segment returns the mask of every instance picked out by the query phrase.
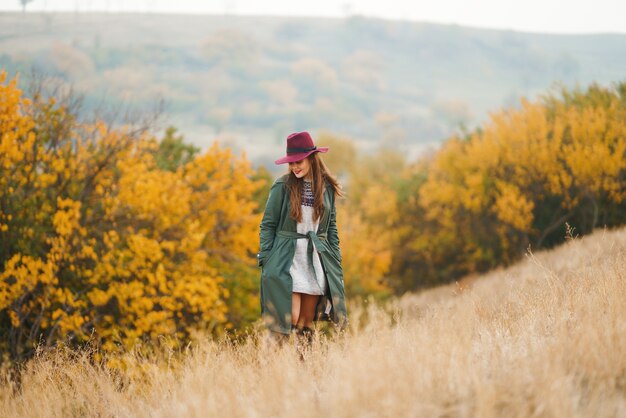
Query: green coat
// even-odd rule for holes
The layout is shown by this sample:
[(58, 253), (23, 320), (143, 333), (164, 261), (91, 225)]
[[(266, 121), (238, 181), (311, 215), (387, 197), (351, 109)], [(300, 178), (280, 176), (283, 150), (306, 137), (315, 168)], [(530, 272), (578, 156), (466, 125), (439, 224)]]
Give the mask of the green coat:
[[(324, 196), (324, 211), (320, 220), (317, 234), (312, 231), (305, 235), (297, 233), (297, 225), (295, 220), (289, 216), (290, 206), (286, 185), (286, 175), (275, 181), (271, 189), (260, 227), (260, 251), (258, 255), (258, 265), (262, 267), (260, 289), (261, 315), (270, 330), (282, 333), (290, 333), (291, 325), (292, 279), (289, 271), (294, 257), (296, 239), (309, 239), (308, 249), (312, 258), (313, 242), (319, 254), (328, 284), (329, 294), (320, 297), (315, 320), (329, 319), (343, 328), (347, 322), (347, 315), (344, 292), (344, 283), (336, 221), (335, 196), (331, 187), (326, 186)], [(330, 312), (326, 315), (328, 300), (331, 306)]]

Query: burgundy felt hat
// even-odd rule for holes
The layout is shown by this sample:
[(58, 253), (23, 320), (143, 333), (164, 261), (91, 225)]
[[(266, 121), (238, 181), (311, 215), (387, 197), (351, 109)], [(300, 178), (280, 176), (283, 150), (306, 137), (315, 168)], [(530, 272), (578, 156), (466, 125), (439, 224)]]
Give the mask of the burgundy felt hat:
[(308, 132), (299, 132), (291, 134), (287, 138), (287, 143), (286, 156), (275, 161), (275, 165), (299, 161), (316, 152), (320, 152), (324, 153), (328, 151), (329, 147), (316, 147), (313, 140)]

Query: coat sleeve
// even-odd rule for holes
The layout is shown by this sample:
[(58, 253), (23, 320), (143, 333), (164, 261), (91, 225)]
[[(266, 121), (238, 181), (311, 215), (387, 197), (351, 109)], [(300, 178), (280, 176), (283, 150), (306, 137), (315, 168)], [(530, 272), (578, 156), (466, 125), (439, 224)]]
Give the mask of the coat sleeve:
[(272, 185), (266, 205), (260, 227), (260, 250), (257, 256), (257, 265), (261, 267), (272, 249), (280, 219), (283, 197), (284, 199), (284, 183), (277, 181)]
[(342, 260), (340, 248), (340, 243), (336, 221), (336, 209), (335, 204), (333, 199), (332, 209), (331, 211), (328, 229), (327, 233), (328, 241), (332, 248), (336, 253), (340, 261)]

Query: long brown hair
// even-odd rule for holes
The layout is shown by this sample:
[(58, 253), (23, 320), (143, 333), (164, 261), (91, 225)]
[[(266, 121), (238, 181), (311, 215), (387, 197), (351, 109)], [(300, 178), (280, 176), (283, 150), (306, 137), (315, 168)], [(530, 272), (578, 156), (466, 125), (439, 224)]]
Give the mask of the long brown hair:
[[(320, 219), (323, 213), (324, 207), (324, 203), (323, 194), (327, 184), (333, 189), (333, 193), (337, 196), (343, 196), (341, 188), (337, 180), (330, 172), (317, 152), (306, 157), (309, 159), (312, 181), (312, 189), (314, 197), (313, 214), (313, 220), (316, 221)], [(286, 185), (288, 190), (290, 201), (290, 216), (298, 222), (302, 222), (302, 217), (301, 202), (303, 190), (303, 179), (298, 179), (290, 169)]]

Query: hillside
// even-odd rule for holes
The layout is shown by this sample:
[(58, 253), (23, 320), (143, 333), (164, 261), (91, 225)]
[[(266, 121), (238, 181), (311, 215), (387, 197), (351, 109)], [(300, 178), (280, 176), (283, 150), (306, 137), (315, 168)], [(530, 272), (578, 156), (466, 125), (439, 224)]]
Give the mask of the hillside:
[(0, 388), (0, 407), (9, 416), (240, 416), (333, 416), (528, 417), (578, 417), (623, 416), (626, 411), (626, 324), (626, 228), (613, 231), (599, 231), (582, 239), (574, 238), (561, 247), (533, 255), (512, 267), (454, 285), (408, 296), (392, 303), (384, 310), (371, 304), (368, 308), (351, 306), (351, 326), (345, 335), (331, 339), (316, 339), (312, 351), (304, 351), (304, 361), (291, 343), (278, 348), (260, 334), (243, 343), (215, 343), (204, 340), (182, 353), (172, 353), (165, 348), (160, 356), (125, 356), (126, 371), (112, 371), (90, 363), (90, 353), (59, 352), (41, 356), (23, 369), (19, 393), (15, 376)]
[(206, 148), (218, 135), (223, 143), (245, 151), (255, 163), (270, 163), (287, 132), (304, 129), (318, 133), (326, 131), (355, 138), (362, 148), (372, 148), (383, 142), (402, 148), (409, 156), (444, 139), (460, 126), (474, 127), (486, 118), (487, 112), (516, 103), (521, 95), (533, 97), (556, 83), (585, 86), (594, 81), (606, 84), (624, 79), (626, 64), (626, 35), (545, 35), (355, 17), (342, 19), (126, 14), (67, 14), (0, 13), (0, 66), (12, 73), (21, 71), (24, 85), (32, 68), (70, 84), (85, 95), (85, 108), (152, 108), (158, 97), (166, 100), (165, 124), (175, 124), (191, 142)]

